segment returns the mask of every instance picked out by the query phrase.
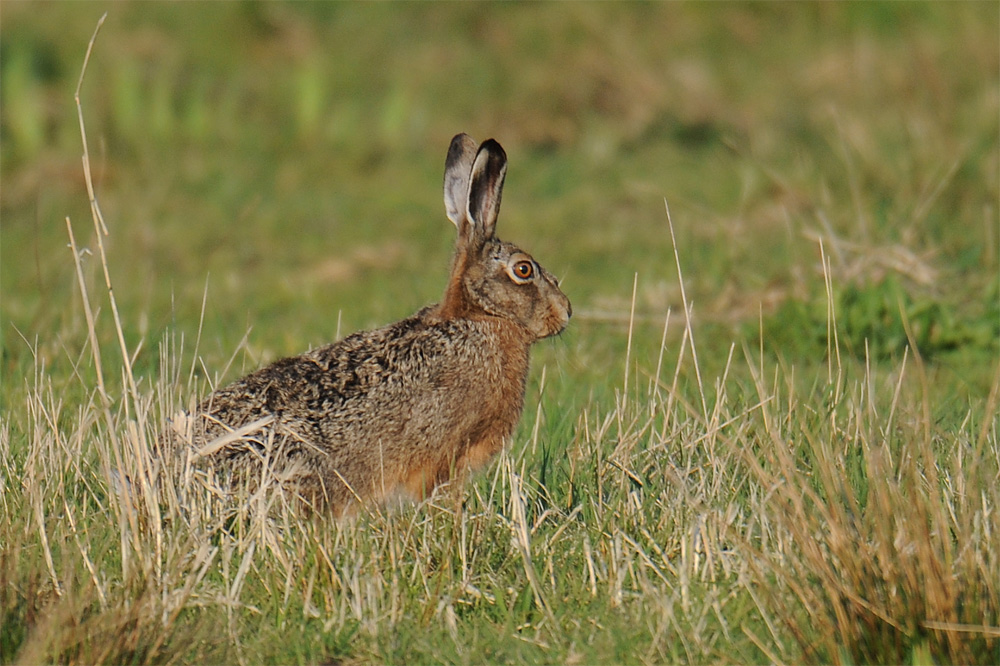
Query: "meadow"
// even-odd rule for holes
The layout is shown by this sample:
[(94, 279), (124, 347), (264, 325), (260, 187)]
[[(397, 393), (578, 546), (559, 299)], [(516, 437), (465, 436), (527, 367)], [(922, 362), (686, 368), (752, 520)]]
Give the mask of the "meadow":
[[(0, 57), (0, 663), (1000, 663), (1000, 7), (995, 3), (613, 3), (467, 4), (5, 2)], [(443, 213), (441, 179), (447, 141), (459, 131), (502, 142), (510, 162), (498, 233), (528, 250), (562, 280), (575, 314), (564, 334), (536, 345), (525, 413), (510, 448), (470, 483), (411, 506), (372, 509), (349, 521), (302, 516), (273, 487), (235, 501), (187, 477), (160, 474), (148, 451), (169, 418), (212, 390), (268, 362), (407, 315), (441, 296), (455, 233)], [(106, 10), (83, 78), (88, 43)]]

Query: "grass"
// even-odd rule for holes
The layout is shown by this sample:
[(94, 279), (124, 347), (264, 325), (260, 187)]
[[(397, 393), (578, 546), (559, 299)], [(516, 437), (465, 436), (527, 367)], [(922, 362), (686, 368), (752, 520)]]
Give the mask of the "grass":
[[(137, 5), (113, 9), (97, 40), (81, 95), (97, 194), (109, 233), (98, 246), (84, 184), (73, 92), (98, 11), (89, 3), (3, 5), (0, 239), (0, 402), (0, 662), (556, 663), (997, 663), (1000, 659), (1000, 422), (1000, 287), (998, 283), (998, 12), (989, 4), (711, 5), (406, 6), (267, 4)], [(459, 130), (498, 137), (512, 157), (501, 234), (524, 245), (563, 279), (577, 314), (564, 336), (537, 346), (528, 403), (512, 447), (464, 489), (339, 523), (290, 511), (275, 488), (235, 502), (196, 477), (156, 468), (147, 452), (166, 419), (215, 386), (275, 358), (411, 312), (438, 297), (452, 243), (438, 196), (443, 146)]]

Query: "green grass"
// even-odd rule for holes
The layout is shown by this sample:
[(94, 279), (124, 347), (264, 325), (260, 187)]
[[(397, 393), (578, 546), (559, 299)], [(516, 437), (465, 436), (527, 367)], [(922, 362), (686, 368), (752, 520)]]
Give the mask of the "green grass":
[[(215, 3), (114, 5), (97, 40), (81, 94), (94, 176), (109, 234), (103, 240), (132, 375), (123, 361), (84, 185), (74, 92), (90, 35), (103, 8), (91, 3), (6, 3), (0, 53), (0, 663), (428, 663), (1000, 663), (1000, 279), (1000, 129), (1000, 13), (994, 3), (416, 5)], [(511, 448), (468, 486), (425, 502), (340, 523), (283, 510), (277, 490), (245, 503), (220, 501), (191, 479), (149, 469), (148, 443), (179, 408), (262, 363), (401, 317), (438, 298), (446, 279), (453, 229), (441, 212), (440, 181), (446, 143), (458, 130), (501, 140), (511, 158), (500, 230), (561, 277), (577, 313), (564, 335), (536, 346), (527, 406)], [(73, 226), (95, 324), (89, 326), (64, 219)], [(126, 473), (137, 493), (123, 496), (114, 482)], [(663, 200), (668, 200), (682, 278)]]

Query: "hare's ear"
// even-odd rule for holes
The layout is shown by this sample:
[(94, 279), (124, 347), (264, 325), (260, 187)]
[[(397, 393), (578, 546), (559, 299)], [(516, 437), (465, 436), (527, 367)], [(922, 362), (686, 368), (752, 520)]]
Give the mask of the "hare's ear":
[(470, 174), (476, 154), (476, 142), (466, 134), (462, 133), (457, 135), (452, 139), (446, 159), (444, 179), (444, 200), (447, 216), (460, 231), (466, 216)]
[(489, 139), (480, 146), (472, 167), (468, 190), (468, 219), (472, 224), (476, 235), (484, 240), (493, 237), (500, 204), (506, 170), (507, 158), (503, 148), (494, 139)]

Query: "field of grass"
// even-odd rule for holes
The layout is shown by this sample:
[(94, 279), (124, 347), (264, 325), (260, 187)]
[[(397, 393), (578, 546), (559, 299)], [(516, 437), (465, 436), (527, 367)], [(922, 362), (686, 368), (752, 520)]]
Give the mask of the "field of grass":
[[(646, 4), (10, 3), (3, 4), (0, 66), (0, 663), (1000, 663), (1000, 9), (995, 2)], [(236, 502), (152, 465), (148, 444), (180, 408), (262, 364), (401, 317), (440, 297), (455, 231), (443, 214), (440, 185), (447, 141), (459, 131), (500, 140), (511, 159), (498, 234), (521, 245), (561, 279), (576, 313), (565, 334), (536, 346), (525, 414), (510, 448), (468, 485), (422, 503), (336, 522), (286, 509), (276, 488)], [(75, 94), (89, 39), (107, 9), (80, 92), (91, 172), (108, 234), (97, 234), (88, 199)]]

